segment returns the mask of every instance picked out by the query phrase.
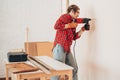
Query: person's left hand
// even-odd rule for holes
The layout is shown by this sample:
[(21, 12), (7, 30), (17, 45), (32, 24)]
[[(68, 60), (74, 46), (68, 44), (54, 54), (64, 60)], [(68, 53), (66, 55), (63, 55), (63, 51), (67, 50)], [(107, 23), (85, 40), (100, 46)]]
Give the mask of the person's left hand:
[(82, 34), (85, 30), (84, 25), (78, 32), (78, 36), (81, 36)]
[(84, 33), (85, 29), (83, 26), (81, 29)]

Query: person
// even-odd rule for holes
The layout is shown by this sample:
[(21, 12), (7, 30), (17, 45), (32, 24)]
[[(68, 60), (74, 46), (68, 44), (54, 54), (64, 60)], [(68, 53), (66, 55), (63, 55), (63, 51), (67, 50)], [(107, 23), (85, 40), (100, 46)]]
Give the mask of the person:
[[(76, 5), (72, 4), (74, 5), (70, 5), (67, 10), (67, 13), (60, 16), (60, 17), (56, 22), (54, 28), (56, 31), (56, 36), (54, 41), (53, 52), (53, 58), (68, 65), (73, 67), (74, 68), (73, 71), (73, 80), (78, 80), (77, 72), (78, 70), (77, 63), (74, 59), (72, 54), (70, 48), (72, 44), (73, 40), (75, 40), (81, 37), (82, 33), (85, 31), (85, 27), (89, 27), (89, 24), (87, 22), (89, 21), (89, 18), (78, 18), (80, 12), (80, 8)], [(87, 24), (81, 28), (78, 32), (76, 32), (76, 28), (78, 24), (79, 23), (87, 23)], [(54, 76), (50, 79), (53, 80), (59, 80), (60, 77), (58, 76)]]

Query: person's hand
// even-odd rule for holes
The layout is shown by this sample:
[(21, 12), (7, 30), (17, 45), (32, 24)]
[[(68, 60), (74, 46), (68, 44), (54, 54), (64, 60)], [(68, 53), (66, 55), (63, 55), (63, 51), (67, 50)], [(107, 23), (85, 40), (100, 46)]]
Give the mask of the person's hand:
[(83, 27), (80, 29), (84, 32), (85, 31), (85, 27)]
[(68, 28), (75, 28), (79, 25), (77, 23), (73, 22), (66, 24), (65, 25), (66, 30)]
[(85, 31), (86, 30), (90, 30), (90, 26), (89, 23), (86, 23), (84, 26)]
[(78, 36), (81, 36), (82, 34), (85, 30), (84, 25), (78, 32)]

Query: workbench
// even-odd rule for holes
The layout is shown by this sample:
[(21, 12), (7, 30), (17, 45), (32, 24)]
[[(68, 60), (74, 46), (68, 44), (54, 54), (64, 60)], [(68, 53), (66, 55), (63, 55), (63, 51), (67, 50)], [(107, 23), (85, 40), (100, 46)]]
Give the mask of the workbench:
[(46, 64), (53, 69), (48, 70), (51, 72), (48, 74), (47, 74), (43, 71), (39, 69), (40, 70), (38, 70), (27, 72), (12, 73), (13, 68), (15, 68), (15, 65), (19, 65), (19, 63), (25, 63), (33, 66), (35, 66), (28, 61), (26, 62), (19, 62), (15, 63), (17, 62), (7, 63), (6, 66), (6, 80), (10, 80), (8, 78), (8, 73), (11, 72), (12, 74), (12, 78), (11, 76), (12, 80), (20, 80), (29, 79), (36, 78), (40, 78), (40, 80), (47, 80), (47, 78), (50, 78), (52, 76), (60, 76), (67, 75), (68, 76), (68, 80), (72, 80), (72, 72), (73, 68), (72, 67), (65, 64), (54, 59), (47, 56), (37, 56), (36, 58), (40, 60)]

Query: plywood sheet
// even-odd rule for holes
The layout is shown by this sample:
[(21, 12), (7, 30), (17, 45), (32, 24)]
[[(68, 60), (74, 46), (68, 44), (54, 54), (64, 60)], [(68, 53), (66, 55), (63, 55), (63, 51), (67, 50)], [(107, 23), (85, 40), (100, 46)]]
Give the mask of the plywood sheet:
[(36, 42), (26, 42), (25, 45), (25, 49), (26, 53), (32, 56), (37, 56), (38, 55), (37, 50)]
[(47, 56), (52, 57), (52, 54), (53, 42), (38, 42), (37, 44), (37, 48), (38, 56)]

